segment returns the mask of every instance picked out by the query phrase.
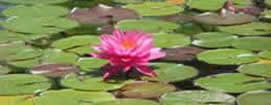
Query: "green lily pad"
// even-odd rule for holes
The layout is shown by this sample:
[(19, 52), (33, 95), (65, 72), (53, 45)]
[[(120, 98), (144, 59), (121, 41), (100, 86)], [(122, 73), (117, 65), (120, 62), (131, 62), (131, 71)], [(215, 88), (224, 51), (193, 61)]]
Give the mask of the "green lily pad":
[(82, 46), (70, 49), (67, 50), (67, 52), (76, 53), (74, 54), (82, 55), (86, 55), (92, 52), (96, 52), (95, 51), (91, 46), (87, 45), (86, 46)]
[(141, 83), (134, 83), (128, 84), (121, 88), (118, 93), (117, 95), (121, 97), (130, 98), (158, 98), (162, 95), (166, 93), (175, 91), (177, 89), (172, 85), (161, 83), (153, 83), (147, 82), (143, 82)]
[(271, 75), (271, 64), (269, 63), (260, 64), (254, 63), (256, 64), (247, 64), (240, 66), (237, 70), (242, 73), (253, 75), (267, 77), (269, 77), (270, 79)]
[(30, 5), (39, 4), (53, 4), (62, 3), (67, 1), (69, 0), (44, 0), (46, 1), (42, 0), (26, 0), (28, 1), (22, 0), (0, 0), (0, 2), (8, 3), (15, 4), (32, 4)]
[[(271, 46), (265, 46), (267, 45), (271, 45), (271, 38), (267, 37), (245, 37), (237, 39), (232, 42), (232, 46), (239, 49), (243, 49), (257, 51), (267, 50), (271, 50)], [(258, 42), (256, 43), (251, 43), (253, 42)]]
[(78, 56), (72, 53), (68, 53), (61, 51), (63, 50), (55, 49), (48, 49), (43, 52), (44, 54), (41, 59), (43, 63), (62, 63), (75, 64), (78, 58)]
[(7, 43), (17, 41), (24, 41), (26, 38), (26, 36), (22, 34), (11, 32), (5, 30), (1, 30), (0, 33), (0, 43)]
[(115, 100), (114, 96), (112, 94), (104, 92), (87, 92), (71, 90), (67, 90), (63, 89), (65, 90), (50, 91), (46, 91), (48, 92), (42, 93), (39, 97), (35, 97), (34, 99), (35, 105), (80, 105), (83, 103), (91, 103), (91, 105), (92, 105), (95, 103), (106, 101), (110, 101)]
[(246, 63), (250, 63), (255, 62), (259, 60), (259, 57), (255, 55), (251, 52), (246, 50), (236, 49), (218, 49), (214, 50), (210, 50), (202, 52), (196, 56), (201, 61), (202, 61), (206, 62), (210, 64), (227, 65), (237, 65)]
[(24, 96), (0, 96), (0, 103), (3, 105), (34, 105), (33, 100), (32, 102), (32, 97), (34, 96), (26, 95)]
[[(6, 20), (1, 22), (1, 25), (5, 28), (12, 31), (17, 32), (33, 34), (41, 35), (48, 34), (54, 34), (60, 32), (77, 27), (80, 25), (76, 22), (65, 18), (57, 17), (41, 17), (37, 18), (19, 17), (11, 17)], [(26, 23), (28, 24), (25, 24)]]
[(162, 97), (160, 100), (160, 102), (164, 105), (233, 105), (235, 101), (235, 97), (232, 96), (224, 93), (212, 91), (207, 91), (197, 90), (195, 91), (185, 91), (169, 93), (162, 96)]
[(24, 69), (33, 67), (41, 63), (39, 58), (35, 58), (33, 59), (22, 60), (20, 61), (21, 60), (17, 61), (12, 61), (8, 62), (8, 64), (13, 66), (17, 68), (21, 68)]
[(12, 70), (7, 67), (0, 65), (0, 75), (6, 74), (12, 71)]
[(69, 12), (69, 10), (65, 8), (59, 6), (43, 5), (26, 6), (22, 5), (17, 5), (19, 6), (12, 7), (7, 9), (3, 11), (3, 14), (6, 16), (11, 16), (26, 17), (30, 18), (43, 17), (49, 17), (47, 16), (55, 17), (64, 16), (68, 14)]
[(105, 102), (102, 102), (94, 105), (159, 105), (159, 103), (153, 101), (140, 99), (119, 99), (117, 100)]
[(265, 15), (262, 17), (269, 19), (271, 19), (271, 10), (268, 10), (264, 11), (263, 15)]
[(245, 35), (249, 36), (254, 35), (267, 35), (271, 33), (271, 29), (268, 27), (271, 27), (271, 24), (267, 23), (255, 22), (252, 23), (240, 25), (228, 26), (222, 26), (218, 27), (219, 30), (223, 32), (234, 34), (241, 35)]
[(239, 93), (256, 90), (262, 90), (271, 88), (271, 84), (267, 82), (265, 78), (248, 76), (244, 74), (238, 73), (225, 73), (227, 74), (222, 74), (212, 75), (205, 77), (199, 78), (199, 79), (195, 81), (195, 85), (196, 85), (209, 90), (219, 91), (233, 93)]
[(189, 66), (186, 66), (182, 64), (166, 63), (152, 63), (151, 65), (157, 74), (157, 77), (156, 77), (158, 81), (167, 82), (176, 82), (181, 81), (194, 77), (198, 75), (198, 71), (194, 68)]
[(88, 45), (90, 50), (91, 48), (91, 46), (98, 44), (99, 44), (99, 37), (97, 36), (81, 35), (83, 36), (76, 36), (65, 38), (55, 41), (52, 45), (52, 47), (53, 47), (64, 50), (66, 49), (70, 49), (69, 50), (77, 47), (84, 46)]
[(97, 91), (101, 91), (114, 90), (119, 88), (123, 86), (124, 84), (124, 82), (105, 82), (102, 77), (85, 76), (79, 76), (72, 74), (65, 77), (65, 78), (61, 80), (61, 84), (66, 87), (69, 87), (73, 89), (80, 90), (86, 90)]
[(226, 1), (227, 0), (191, 0), (188, 4), (189, 7), (194, 8), (201, 10), (207, 11), (212, 10), (212, 11), (219, 10), (222, 6), (223, 8), (223, 6)]
[(134, 4), (138, 3), (142, 3), (146, 0), (113, 0), (114, 2), (119, 3), (126, 4), (130, 4), (134, 3)]
[(262, 51), (264, 52), (260, 52), (259, 55), (261, 57), (267, 59), (271, 59), (271, 51)]
[(0, 88), (0, 95), (9, 95), (34, 94), (34, 93), (44, 91), (50, 88), (51, 87), (51, 83), (50, 80), (44, 77), (40, 76), (24, 74), (13, 74), (9, 75), (4, 75), (0, 76), (0, 81), (2, 85)]
[(117, 23), (115, 27), (118, 28), (125, 30), (140, 30), (146, 32), (154, 33), (163, 32), (170, 32), (179, 27), (178, 24), (164, 21), (159, 20), (155, 20), (146, 19), (142, 20), (124, 20)]
[(27, 48), (26, 46), (26, 48), (21, 50), (17, 52), (13, 55), (10, 55), (9, 58), (8, 56), (6, 60), (10, 61), (25, 60), (38, 57), (42, 55), (42, 51), (40, 49), (36, 49), (29, 47)]
[(3, 60), (1, 61), (8, 59), (8, 57), (14, 55), (19, 52), (25, 49), (25, 48), (29, 48), (29, 46), (25, 46), (23, 42), (19, 42), (21, 43), (15, 43), (7, 44), (0, 46), (0, 60)]
[(159, 33), (157, 34), (156, 34), (152, 37), (154, 37), (155, 46), (163, 48), (174, 47), (182, 47), (190, 44), (191, 42), (190, 37), (188, 36), (182, 35), (184, 34), (170, 33)]
[(207, 33), (202, 33), (195, 35), (194, 39), (196, 40), (193, 40), (192, 44), (200, 47), (212, 48), (229, 47), (231, 46), (232, 41), (238, 38), (239, 37), (230, 34), (218, 32), (205, 32)]
[(238, 8), (247, 8), (247, 7), (252, 5), (252, 3), (245, 0), (233, 0), (234, 6)]
[(77, 61), (77, 65), (79, 66), (82, 71), (89, 71), (87, 72), (91, 71), (94, 71), (102, 67), (108, 63), (108, 61), (101, 59), (96, 58), (92, 58), (86, 57), (88, 58), (84, 57), (86, 58), (81, 58)]
[(171, 3), (163, 2), (143, 2), (145, 3), (137, 4), (129, 4), (123, 7), (126, 8), (132, 9), (134, 10), (140, 14), (142, 16), (160, 16), (174, 14), (184, 11), (184, 8), (181, 7)]
[(255, 92), (250, 92), (240, 95), (237, 100), (238, 105), (270, 105), (271, 103), (270, 99), (271, 97), (271, 92), (269, 91), (253, 91)]

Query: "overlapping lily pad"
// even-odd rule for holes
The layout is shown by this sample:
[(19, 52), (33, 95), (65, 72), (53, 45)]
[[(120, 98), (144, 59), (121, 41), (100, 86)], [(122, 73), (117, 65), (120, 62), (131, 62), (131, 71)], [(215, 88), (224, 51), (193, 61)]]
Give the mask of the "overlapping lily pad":
[(222, 74), (212, 75), (205, 77), (200, 78), (197, 80), (195, 82), (196, 85), (209, 90), (219, 91), (233, 93), (240, 93), (249, 91), (258, 90), (270, 89), (271, 87), (271, 85), (265, 78), (248, 76), (244, 74), (238, 73), (228, 73), (226, 74)]
[(39, 58), (35, 58), (31, 59), (23, 60), (14, 61), (10, 61), (9, 60), (8, 65), (10, 65), (12, 69), (13, 66), (15, 69), (15, 71), (23, 71), (27, 69), (28, 71), (28, 69), (37, 65), (41, 63)]
[(117, 95), (121, 97), (132, 98), (158, 98), (162, 95), (169, 92), (175, 91), (176, 88), (173, 86), (168, 84), (160, 83), (151, 83), (141, 81), (143, 82), (141, 83), (136, 83), (128, 84), (121, 88), (118, 93)]
[(113, 90), (117, 89), (121, 87), (126, 83), (122, 82), (112, 81), (105, 82), (102, 77), (88, 76), (79, 76), (73, 74), (66, 76), (62, 81), (61, 79), (61, 84), (66, 87), (68, 87), (79, 90), (85, 90), (98, 91), (102, 91)]
[[(267, 37), (243, 37), (245, 38), (240, 38), (235, 40), (232, 42), (232, 46), (239, 49), (243, 49), (257, 51), (267, 50), (271, 50), (271, 46), (267, 46), (267, 45), (271, 45), (271, 38)], [(258, 42), (256, 43), (251, 43), (253, 42)]]
[(235, 101), (235, 98), (232, 96), (224, 93), (212, 91), (202, 91), (198, 90), (200, 91), (183, 91), (170, 93), (163, 95), (161, 99), (160, 100), (163, 105), (233, 105)]
[(50, 91), (46, 91), (48, 92), (42, 93), (39, 97), (35, 97), (34, 99), (35, 105), (80, 105), (84, 103), (88, 103), (93, 104), (100, 102), (107, 101), (111, 101), (115, 100), (114, 96), (112, 94), (104, 92), (88, 92), (71, 90), (67, 90), (63, 89), (65, 90)]
[(6, 74), (12, 71), (13, 70), (11, 70), (7, 67), (0, 65), (0, 75)]
[(6, 16), (11, 16), (26, 17), (30, 18), (45, 17), (51, 17), (66, 16), (69, 12), (70, 11), (66, 8), (58, 6), (44, 5), (27, 6), (21, 5), (16, 6), (11, 8), (9, 8), (3, 11), (3, 14)]
[(95, 104), (96, 105), (159, 105), (159, 103), (152, 101), (148, 100), (136, 99), (118, 99), (118, 100), (103, 102)]
[(181, 7), (171, 3), (163, 2), (143, 2), (145, 3), (137, 4), (129, 4), (123, 7), (128, 8), (135, 10), (137, 12), (142, 16), (160, 16), (174, 14), (184, 11), (184, 8)]
[(237, 101), (238, 105), (270, 105), (271, 101), (270, 100), (271, 96), (271, 92), (269, 91), (253, 91), (255, 92), (250, 92), (243, 94), (239, 96)]
[(32, 4), (30, 5), (39, 4), (53, 4), (62, 3), (67, 1), (69, 0), (26, 0), (28, 1), (22, 0), (0, 0), (0, 2), (8, 3), (15, 4)]
[(214, 11), (219, 9), (223, 6), (226, 1), (227, 0), (192, 0), (188, 3), (189, 7), (194, 8), (201, 10), (207, 11), (210, 10)]
[(223, 26), (219, 27), (219, 30), (223, 32), (232, 33), (230, 34), (244, 35), (248, 36), (255, 35), (269, 35), (271, 33), (271, 29), (268, 27), (271, 27), (271, 24), (267, 23), (258, 22), (254, 22), (252, 23), (240, 25), (228, 26)]
[(0, 33), (0, 43), (8, 43), (18, 41), (22, 41), (26, 40), (26, 36), (22, 34), (10, 32), (5, 30), (1, 30)]
[(50, 88), (51, 87), (51, 83), (49, 79), (45, 78), (46, 77), (32, 75), (24, 74), (12, 74), (8, 75), (4, 75), (0, 76), (0, 80), (2, 85), (0, 88), (0, 95), (11, 95), (28, 94), (35, 94), (33, 93), (44, 91)]
[(89, 58), (83, 57), (85, 58), (81, 58), (77, 61), (77, 65), (81, 68), (82, 71), (94, 71), (104, 66), (109, 62), (107, 61), (102, 59), (94, 58)]
[(197, 58), (202, 61), (206, 62), (210, 64), (227, 65), (237, 65), (246, 63), (250, 63), (255, 62), (259, 60), (259, 59), (260, 58), (251, 52), (247, 50), (233, 49), (217, 49), (215, 50), (211, 50), (205, 51), (197, 55)]
[(192, 44), (197, 46), (209, 48), (215, 48), (226, 47), (230, 47), (233, 40), (237, 39), (238, 37), (227, 33), (215, 32), (205, 32), (207, 33), (202, 33), (195, 35), (194, 39), (196, 40), (193, 40)]
[(22, 96), (0, 96), (0, 103), (3, 105), (34, 105), (33, 100), (32, 102), (32, 98), (33, 96), (31, 95), (26, 95)]
[(44, 53), (43, 56), (41, 58), (42, 63), (62, 63), (75, 64), (78, 58), (78, 56), (72, 53), (68, 53), (61, 51), (63, 50), (55, 49), (48, 49), (42, 52)]
[(154, 38), (155, 46), (163, 48), (178, 47), (182, 47), (190, 44), (191, 43), (190, 38), (190, 37), (183, 34), (173, 33), (158, 33), (153, 36)]
[(166, 82), (176, 82), (181, 81), (197, 76), (198, 72), (195, 68), (188, 66), (186, 66), (182, 64), (166, 63), (152, 63), (151, 65), (157, 74), (157, 78), (155, 78), (159, 81)]
[(270, 63), (266, 63), (260, 64), (261, 63), (257, 63), (253, 64), (246, 64), (239, 67), (238, 70), (239, 72), (252, 75), (261, 76), (270, 78), (271, 76), (271, 65)]
[(152, 33), (165, 32), (170, 32), (179, 27), (178, 24), (164, 21), (158, 20), (142, 19), (144, 20), (127, 20), (119, 21), (121, 22), (117, 23), (116, 28), (119, 28), (125, 30), (139, 30)]
[(261, 57), (267, 59), (271, 59), (271, 51), (262, 51), (264, 52), (260, 52), (259, 55)]

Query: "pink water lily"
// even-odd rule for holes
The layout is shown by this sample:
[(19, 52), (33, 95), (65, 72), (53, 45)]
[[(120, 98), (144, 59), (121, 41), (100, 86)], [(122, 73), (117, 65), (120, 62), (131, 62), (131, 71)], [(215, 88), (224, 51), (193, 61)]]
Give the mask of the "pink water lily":
[(163, 57), (167, 54), (163, 53), (160, 48), (155, 48), (153, 44), (152, 36), (150, 34), (138, 31), (128, 31), (124, 32), (120, 30), (116, 30), (111, 34), (103, 34), (100, 39), (101, 39), (101, 44), (97, 46), (94, 46), (94, 49), (98, 51), (97, 53), (91, 53), (92, 56), (98, 58), (109, 60), (110, 67), (109, 65), (109, 67), (104, 75), (104, 79), (106, 79), (112, 75), (113, 75), (120, 72), (127, 72), (131, 70), (133, 68), (143, 74), (146, 75), (153, 77), (157, 74), (153, 71), (148, 66), (149, 61)]

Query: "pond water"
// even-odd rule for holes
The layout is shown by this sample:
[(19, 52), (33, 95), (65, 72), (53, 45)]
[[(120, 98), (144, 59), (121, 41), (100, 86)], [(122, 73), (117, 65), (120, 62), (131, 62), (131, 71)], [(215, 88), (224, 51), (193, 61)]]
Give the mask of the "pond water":
[[(271, 17), (271, 0), (172, 0), (0, 0), (0, 23), (1, 27), (0, 34), (0, 105), (271, 105)], [(100, 35), (111, 34), (115, 30), (131, 31), (135, 30), (150, 34), (155, 47), (161, 48), (167, 55), (159, 59), (153, 60), (147, 65), (157, 73), (155, 77), (146, 76), (147, 71), (143, 72), (133, 67), (129, 72), (119, 72), (104, 80), (103, 75), (109, 72), (108, 67), (113, 62), (93, 57), (89, 54), (98, 51), (91, 47), (101, 44)], [(135, 44), (125, 41), (124, 47), (129, 48)]]

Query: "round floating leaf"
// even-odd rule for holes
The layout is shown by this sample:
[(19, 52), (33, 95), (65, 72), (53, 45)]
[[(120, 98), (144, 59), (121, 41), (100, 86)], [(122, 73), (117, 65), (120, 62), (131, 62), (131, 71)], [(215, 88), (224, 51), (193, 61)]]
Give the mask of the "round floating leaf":
[(29, 71), (33, 74), (39, 75), (43, 75), (49, 77), (61, 77), (67, 75), (71, 73), (79, 73), (80, 70), (74, 65), (70, 64), (41, 64), (43, 65), (39, 65), (34, 67)]
[(159, 105), (159, 103), (152, 101), (148, 100), (136, 99), (119, 99), (117, 100), (105, 102), (102, 102), (94, 105)]
[(33, 94), (37, 92), (44, 91), (50, 88), (51, 87), (51, 83), (49, 79), (45, 78), (46, 77), (32, 75), (24, 74), (13, 74), (9, 75), (4, 75), (0, 76), (0, 81), (2, 85), (0, 88), (0, 95), (11, 95), (28, 94)]
[(263, 15), (265, 15), (262, 17), (269, 19), (271, 19), (271, 10), (268, 10), (264, 11)]
[(197, 58), (202, 61), (206, 62), (210, 64), (227, 65), (237, 65), (246, 63), (250, 63), (255, 62), (259, 60), (259, 58), (251, 52), (246, 50), (234, 49), (217, 49), (215, 50), (210, 50), (202, 52), (201, 53), (197, 55)]
[(1, 30), (0, 33), (0, 43), (7, 43), (17, 41), (24, 41), (26, 38), (26, 36), (22, 34), (11, 32), (10, 32), (6, 30)]
[(43, 5), (26, 6), (22, 5), (17, 5), (19, 6), (12, 7), (7, 9), (3, 11), (3, 14), (6, 16), (11, 16), (26, 17), (30, 18), (45, 17), (53, 17), (64, 16), (68, 14), (69, 12), (69, 10), (65, 8), (59, 6)]
[(271, 33), (271, 29), (268, 27), (271, 27), (271, 24), (267, 23), (255, 22), (252, 23), (240, 25), (228, 26), (224, 26), (218, 27), (220, 31), (229, 33), (233, 34), (242, 35), (266, 35)]
[(224, 93), (212, 91), (183, 91), (179, 92), (176, 92), (170, 93), (163, 95), (160, 101), (163, 105), (233, 105), (235, 101), (235, 98), (232, 96)]
[(91, 46), (87, 45), (88, 46), (82, 46), (70, 49), (67, 50), (67, 52), (76, 53), (74, 54), (82, 55), (86, 55), (92, 52), (96, 52), (95, 51)]
[(7, 67), (0, 65), (0, 75), (6, 74), (12, 71), (13, 70), (11, 70)]
[(62, 3), (67, 1), (69, 0), (26, 0), (28, 1), (22, 0), (0, 0), (0, 2), (8, 3), (15, 4), (33, 4), (31, 5), (38, 4), (53, 4)]
[(106, 64), (108, 63), (108, 61), (101, 59), (95, 58), (91, 58), (87, 57), (89, 58), (80, 58), (77, 63), (77, 65), (82, 69), (80, 70), (87, 71), (93, 71), (98, 69), (102, 67)]
[(152, 37), (154, 37), (155, 46), (163, 48), (174, 47), (180, 47), (188, 45), (191, 43), (190, 37), (188, 36), (182, 35), (184, 34), (170, 33), (159, 33), (157, 34), (156, 34)]
[(188, 66), (186, 66), (182, 64), (166, 63), (152, 63), (151, 65), (157, 74), (157, 80), (165, 82), (176, 82), (181, 81), (197, 76), (198, 72), (195, 68)]
[(154, 20), (147, 19), (143, 20), (124, 20), (117, 23), (116, 28), (119, 28), (125, 30), (139, 30), (152, 33), (164, 32), (168, 32), (173, 31), (173, 30), (178, 28), (179, 27), (178, 24), (164, 21), (158, 20)]
[(246, 64), (239, 67), (238, 70), (239, 72), (247, 74), (259, 76), (268, 77), (270, 78), (271, 76), (271, 63), (266, 63), (260, 64), (256, 63), (254, 64)]
[(25, 46), (23, 42), (21, 42), (19, 43), (4, 44), (1, 46), (0, 47), (0, 60), (3, 60), (10, 59), (9, 56), (13, 56), (20, 52), (21, 51), (25, 49), (29, 49), (30, 48), (29, 46)]
[(65, 38), (55, 41), (52, 45), (52, 47), (53, 47), (64, 50), (66, 49), (70, 49), (68, 50), (82, 46), (87, 46), (85, 45), (89, 46), (89, 49), (91, 49), (91, 46), (98, 44), (99, 44), (99, 37), (97, 36), (81, 35), (83, 36), (76, 36)]
[(239, 37), (230, 34), (218, 32), (205, 32), (207, 33), (202, 33), (195, 35), (194, 39), (196, 40), (193, 40), (192, 44), (197, 46), (209, 48), (215, 48), (226, 47), (230, 47), (233, 40), (238, 38)]
[(259, 56), (266, 59), (271, 59), (271, 51), (264, 51), (260, 53), (259, 52)]
[(19, 69), (20, 68), (24, 69), (33, 67), (39, 64), (40, 64), (40, 59), (38, 58), (33, 58), (35, 59), (30, 59), (19, 61), (21, 60), (17, 61), (12, 61), (8, 62), (8, 64), (13, 66)]
[(171, 3), (163, 2), (143, 2), (145, 3), (137, 4), (129, 4), (123, 7), (127, 8), (132, 9), (139, 13), (142, 16), (160, 16), (174, 14), (184, 11), (184, 8), (181, 7)]
[(37, 97), (34, 99), (35, 105), (80, 105), (83, 103), (91, 103), (91, 105), (92, 105), (95, 103), (106, 101), (110, 101), (115, 100), (114, 96), (112, 94), (104, 92), (85, 92), (81, 91), (67, 90), (58, 90), (56, 91), (48, 91), (44, 93), (41, 94), (41, 96)]
[[(271, 38), (267, 37), (245, 37), (237, 39), (232, 42), (232, 46), (239, 49), (243, 49), (256, 51), (267, 50), (271, 50), (271, 46), (267, 46), (267, 45), (271, 45)], [(251, 43), (253, 42), (258, 42), (256, 43)]]
[(222, 7), (223, 7), (223, 6), (226, 1), (227, 0), (191, 0), (188, 5), (192, 8), (194, 8), (206, 11), (211, 10), (213, 11), (218, 10)]
[(234, 6), (238, 8), (245, 8), (252, 5), (252, 2), (251, 2), (244, 0), (233, 0)]
[(43, 52), (45, 54), (42, 57), (42, 62), (45, 63), (62, 63), (75, 64), (78, 58), (78, 56), (74, 54), (70, 53), (67, 53), (57, 49), (48, 49)]
[(270, 98), (271, 100), (271, 92), (269, 91), (253, 91), (255, 92), (250, 92), (240, 95), (237, 100), (238, 104), (239, 105), (270, 105), (271, 103)]
[(66, 87), (69, 87), (73, 89), (82, 90), (100, 91), (104, 91), (117, 89), (123, 86), (125, 84), (122, 82), (105, 82), (102, 77), (85, 76), (81, 76), (73, 75), (74, 74), (66, 76), (62, 81), (61, 79), (61, 84)]
[(227, 74), (222, 74), (212, 75), (205, 77), (199, 79), (195, 81), (195, 83), (196, 85), (209, 90), (212, 90), (225, 92), (236, 93), (240, 93), (255, 90), (262, 90), (271, 88), (271, 84), (266, 81), (265, 78), (248, 76), (244, 74), (238, 73), (225, 73)]
[(33, 100), (32, 102), (32, 97), (34, 96), (26, 95), (24, 96), (0, 96), (0, 103), (3, 105), (34, 105)]
[(149, 83), (143, 82), (141, 83), (136, 83), (128, 84), (121, 88), (118, 93), (118, 96), (122, 97), (131, 98), (158, 98), (163, 94), (174, 91), (177, 89), (173, 86), (168, 84), (160, 83)]
[(25, 49), (23, 49), (15, 53), (13, 54), (15, 55), (10, 55), (9, 58), (8, 56), (6, 60), (10, 61), (25, 60), (38, 57), (42, 55), (42, 51), (40, 49), (36, 49), (29, 47), (27, 48), (26, 46)]

